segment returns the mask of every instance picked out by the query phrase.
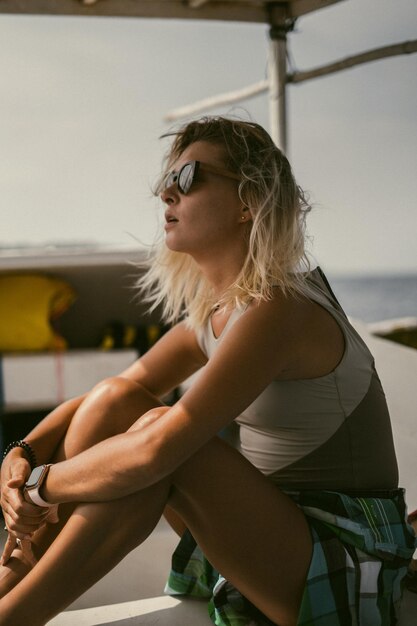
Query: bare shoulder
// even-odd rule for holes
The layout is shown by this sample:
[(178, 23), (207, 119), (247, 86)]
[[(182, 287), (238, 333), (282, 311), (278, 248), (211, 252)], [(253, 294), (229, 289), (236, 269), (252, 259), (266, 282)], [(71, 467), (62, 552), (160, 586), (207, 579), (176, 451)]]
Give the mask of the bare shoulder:
[(273, 326), (277, 326), (276, 331), (279, 332), (285, 330), (286, 334), (291, 328), (297, 329), (297, 335), (307, 333), (309, 328), (313, 325), (322, 325), (326, 327), (333, 326), (339, 327), (333, 317), (329, 312), (317, 303), (307, 297), (300, 294), (292, 294), (288, 293), (284, 294), (278, 287), (270, 300), (264, 300), (259, 302), (253, 301), (247, 308), (245, 316), (253, 321), (258, 320)]
[(283, 294), (278, 288), (271, 300), (251, 303), (242, 319), (241, 332), (249, 331), (257, 336), (260, 346), (267, 342), (279, 357), (276, 376), (282, 379), (301, 378), (312, 378), (325, 375), (333, 371), (343, 357), (344, 349), (344, 338), (342, 330), (333, 316), (324, 308), (307, 297), (300, 295)]

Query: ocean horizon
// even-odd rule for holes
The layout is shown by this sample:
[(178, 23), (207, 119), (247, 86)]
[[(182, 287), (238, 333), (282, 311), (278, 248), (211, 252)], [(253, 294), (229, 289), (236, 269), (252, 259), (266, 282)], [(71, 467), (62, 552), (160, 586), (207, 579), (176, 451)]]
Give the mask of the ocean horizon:
[(368, 323), (405, 317), (417, 317), (417, 273), (406, 273), (385, 275), (381, 274), (370, 275), (346, 274), (346, 275), (329, 273), (327, 277), (337, 298), (347, 314), (351, 317)]

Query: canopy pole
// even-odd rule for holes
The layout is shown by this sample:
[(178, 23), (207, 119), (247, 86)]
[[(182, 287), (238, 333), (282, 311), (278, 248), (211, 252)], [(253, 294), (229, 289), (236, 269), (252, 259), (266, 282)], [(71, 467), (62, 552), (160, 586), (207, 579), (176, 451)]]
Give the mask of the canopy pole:
[(271, 136), (278, 147), (286, 154), (288, 141), (287, 126), (287, 101), (286, 97), (287, 73), (287, 33), (293, 30), (297, 19), (286, 19), (283, 23), (271, 26), (269, 32), (270, 40), (270, 44), (268, 68), (269, 100), (270, 122)]
[(271, 137), (281, 150), (285, 153), (287, 149), (287, 107), (286, 99), (287, 65), (287, 33), (288, 27), (285, 25), (271, 26), (269, 33), (270, 37), (270, 43), (268, 67), (269, 97), (269, 108)]

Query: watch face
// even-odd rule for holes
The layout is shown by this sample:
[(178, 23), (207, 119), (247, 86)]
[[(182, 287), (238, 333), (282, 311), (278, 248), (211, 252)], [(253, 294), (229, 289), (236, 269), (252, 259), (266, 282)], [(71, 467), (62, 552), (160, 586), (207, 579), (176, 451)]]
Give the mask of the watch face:
[(45, 466), (43, 465), (35, 468), (34, 469), (31, 473), (27, 482), (26, 483), (26, 488), (31, 489), (29, 488), (34, 488), (38, 483), (41, 477), (45, 470)]

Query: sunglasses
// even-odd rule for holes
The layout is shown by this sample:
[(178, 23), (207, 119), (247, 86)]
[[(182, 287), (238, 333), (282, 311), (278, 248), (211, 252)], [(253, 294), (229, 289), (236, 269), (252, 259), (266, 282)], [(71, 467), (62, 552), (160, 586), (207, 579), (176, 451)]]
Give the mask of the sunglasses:
[(240, 176), (230, 171), (207, 164), (203, 164), (199, 161), (191, 161), (184, 164), (177, 172), (173, 171), (169, 172), (163, 183), (163, 192), (172, 185), (176, 184), (179, 192), (185, 195), (188, 193), (192, 185), (195, 180), (200, 169), (212, 173), (231, 179), (240, 180)]

